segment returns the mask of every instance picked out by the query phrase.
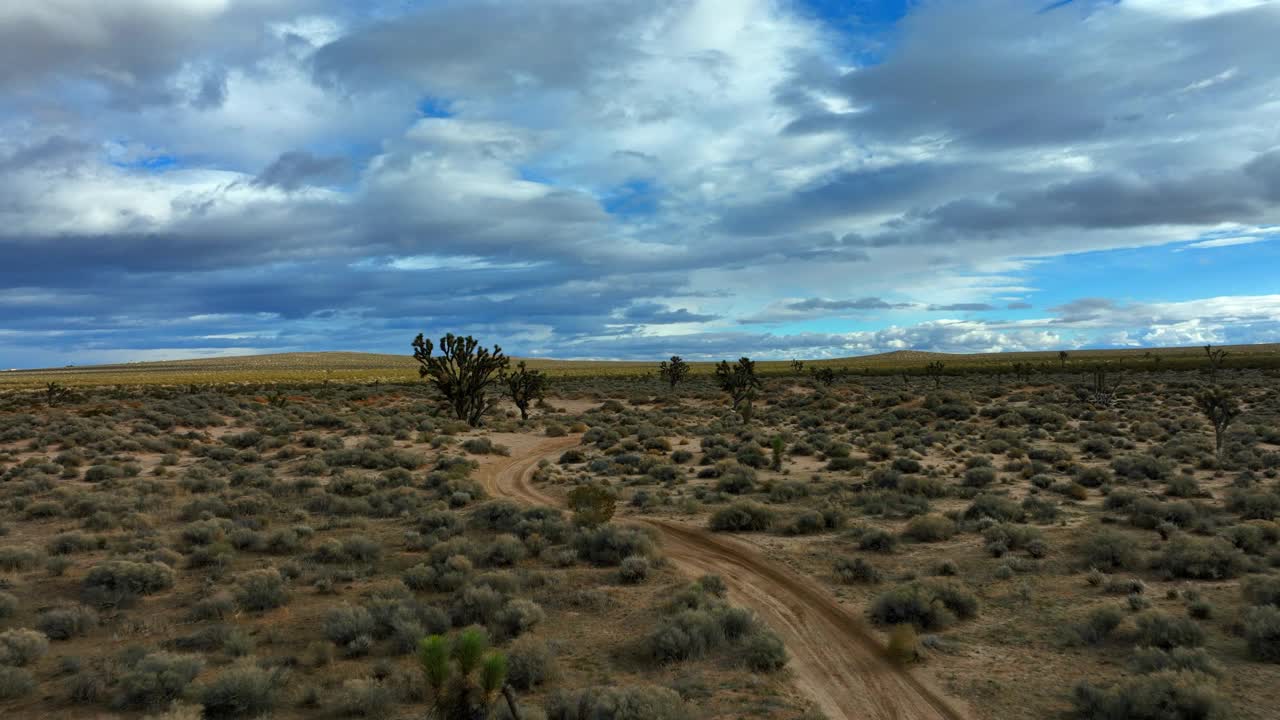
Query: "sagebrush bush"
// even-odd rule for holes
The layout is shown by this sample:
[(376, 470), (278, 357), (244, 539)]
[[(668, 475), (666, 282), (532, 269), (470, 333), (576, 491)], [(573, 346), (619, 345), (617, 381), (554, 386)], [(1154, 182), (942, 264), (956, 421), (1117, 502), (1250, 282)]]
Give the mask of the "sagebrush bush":
[(507, 680), (517, 689), (527, 691), (544, 684), (554, 674), (554, 656), (546, 641), (526, 636), (514, 641), (507, 652), (508, 666)]
[(942, 515), (931, 514), (916, 517), (911, 520), (903, 532), (904, 537), (920, 542), (936, 542), (949, 539), (954, 536), (957, 530), (955, 522)]
[(0, 665), (0, 701), (20, 698), (29, 694), (37, 687), (37, 683), (32, 673), (24, 668)]
[(41, 613), (37, 621), (37, 628), (52, 640), (64, 640), (83, 635), (98, 624), (99, 619), (97, 613), (91, 608), (81, 605), (54, 608)]
[(1086, 566), (1101, 569), (1135, 569), (1141, 562), (1141, 557), (1133, 540), (1124, 534), (1114, 530), (1103, 528), (1091, 532), (1079, 544), (1077, 549)]
[(874, 584), (880, 582), (882, 578), (881, 572), (874, 566), (862, 558), (856, 557), (843, 557), (837, 558), (834, 564), (834, 572), (837, 580), (843, 584), (868, 583)]
[(1257, 606), (1246, 611), (1243, 624), (1244, 635), (1250, 656), (1257, 660), (1274, 663), (1280, 663), (1280, 609), (1273, 606)]
[(953, 623), (957, 618), (964, 619), (975, 617), (978, 611), (978, 601), (974, 595), (958, 586), (933, 582), (912, 582), (881, 594), (871, 604), (870, 615), (875, 622), (886, 625), (909, 623), (921, 630), (943, 629)]
[(259, 717), (270, 713), (276, 703), (276, 678), (269, 672), (249, 663), (242, 663), (225, 670), (200, 689), (199, 698), (203, 708), (204, 717), (213, 720)]
[(747, 667), (755, 672), (772, 672), (780, 669), (785, 666), (788, 660), (788, 655), (780, 638), (772, 632), (767, 630), (758, 630), (747, 637), (744, 643), (742, 651), (742, 658)]
[(244, 610), (257, 612), (281, 607), (289, 601), (285, 581), (277, 569), (265, 569), (248, 571), (239, 577), (235, 590), (236, 603)]
[(691, 720), (692, 712), (678, 693), (667, 688), (643, 685), (618, 687), (591, 687), (568, 692), (562, 691), (553, 694), (547, 706), (547, 720)]
[(1118, 607), (1110, 606), (1103, 606), (1092, 610), (1081, 620), (1067, 625), (1063, 630), (1067, 643), (1077, 645), (1091, 645), (1099, 643), (1108, 637), (1124, 620), (1124, 614)]
[(1135, 650), (1130, 662), (1131, 667), (1137, 672), (1147, 674), (1169, 670), (1198, 672), (1216, 676), (1221, 673), (1221, 669), (1203, 648), (1191, 648), (1179, 647), (1168, 651), (1152, 647), (1140, 647)]
[(8, 618), (14, 615), (17, 611), (20, 605), (18, 598), (8, 592), (0, 591), (0, 620)]
[(144, 563), (119, 560), (112, 560), (94, 566), (84, 579), (83, 586), (86, 597), (103, 605), (116, 604), (136, 595), (149, 595), (172, 587), (174, 580), (174, 571), (168, 566), (158, 562), (148, 562)]
[(1137, 621), (1137, 640), (1139, 644), (1168, 650), (1177, 647), (1194, 647), (1202, 645), (1205, 640), (1205, 632), (1194, 620), (1184, 617), (1172, 616), (1154, 611), (1138, 616)]
[(154, 709), (164, 707), (181, 696), (203, 667), (198, 657), (162, 652), (146, 654), (119, 676), (119, 694), (115, 701), (116, 707), (123, 709)]
[(639, 556), (631, 556), (624, 559), (619, 567), (619, 577), (622, 582), (629, 584), (638, 584), (643, 582), (648, 578), (650, 571), (650, 564), (647, 558)]
[(710, 529), (717, 531), (738, 532), (761, 531), (768, 530), (776, 520), (776, 512), (758, 503), (747, 501), (738, 501), (713, 513), (709, 522)]
[(641, 530), (613, 525), (603, 525), (593, 528), (582, 528), (574, 535), (572, 545), (580, 558), (597, 565), (606, 566), (618, 566), (626, 557), (637, 556), (648, 557), (654, 555), (654, 545), (650, 536)]
[(1225, 720), (1230, 716), (1229, 708), (1214, 689), (1211, 678), (1199, 673), (1172, 671), (1164, 671), (1136, 677), (1110, 689), (1100, 689), (1086, 682), (1079, 683), (1074, 689), (1072, 699), (1075, 716), (1084, 720)]
[(22, 628), (7, 630), (0, 634), (0, 665), (19, 667), (24, 667), (34, 662), (44, 655), (48, 649), (48, 640), (44, 634), (33, 630)]
[(1162, 571), (1169, 577), (1208, 580), (1225, 579), (1235, 577), (1244, 569), (1245, 563), (1242, 553), (1227, 542), (1219, 538), (1203, 539), (1181, 536), (1167, 542), (1163, 551), (1155, 560), (1154, 567)]

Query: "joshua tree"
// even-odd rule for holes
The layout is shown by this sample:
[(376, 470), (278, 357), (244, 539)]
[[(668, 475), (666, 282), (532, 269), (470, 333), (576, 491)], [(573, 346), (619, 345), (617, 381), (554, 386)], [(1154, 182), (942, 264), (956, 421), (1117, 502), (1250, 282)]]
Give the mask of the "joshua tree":
[(936, 388), (942, 388), (942, 380), (946, 364), (941, 361), (932, 361), (926, 365), (925, 370), (926, 374), (933, 380)]
[(746, 357), (741, 357), (736, 364), (731, 366), (725, 361), (721, 361), (715, 371), (716, 382), (722, 390), (729, 394), (732, 401), (732, 410), (740, 412), (744, 421), (749, 421), (752, 413), (752, 404), (757, 390), (762, 387), (761, 381), (755, 374), (755, 362)]
[(771, 463), (771, 469), (775, 471), (781, 471), (782, 467), (784, 453), (786, 444), (782, 436), (773, 436), (771, 443), (772, 456)]
[(1065, 365), (1069, 357), (1069, 353), (1064, 350), (1058, 352), (1058, 357), (1060, 364), (1060, 369), (1065, 369)]
[(1111, 383), (1108, 378), (1111, 369), (1109, 363), (1103, 362), (1094, 366), (1092, 370), (1093, 383), (1087, 398), (1095, 404), (1109, 406), (1114, 405), (1120, 381), (1118, 379)]
[(679, 356), (672, 356), (669, 361), (663, 361), (659, 367), (659, 377), (668, 383), (673, 390), (676, 385), (685, 379), (689, 372), (689, 365)]
[(504, 379), (508, 394), (520, 411), (522, 420), (528, 420), (528, 409), (532, 403), (543, 398), (548, 384), (547, 376), (538, 370), (528, 370), (524, 361), (519, 361), (516, 371), (505, 375)]
[(833, 384), (836, 378), (835, 372), (830, 367), (814, 368), (810, 367), (810, 371), (815, 380), (829, 386)]
[(1018, 381), (1025, 382), (1029, 382), (1033, 369), (1029, 363), (1021, 362), (1017, 362), (1012, 365), (1013, 373)]
[(1204, 349), (1209, 361), (1211, 379), (1216, 382), (1218, 370), (1222, 367), (1224, 359), (1230, 353), (1220, 348), (1214, 348), (1209, 344), (1205, 344)]
[(568, 493), (568, 504), (574, 515), (574, 522), (578, 525), (585, 527), (594, 527), (608, 522), (613, 516), (616, 510), (616, 496), (609, 488), (597, 485), (588, 485), (584, 484), (576, 487)]
[(803, 371), (804, 363), (803, 361), (796, 359), (791, 360), (791, 366), (792, 370), (796, 375), (800, 375)]
[(1228, 390), (1220, 387), (1214, 387), (1199, 394), (1196, 399), (1197, 406), (1211, 423), (1214, 429), (1216, 454), (1221, 457), (1226, 430), (1235, 418), (1239, 416), (1241, 410), (1237, 400)]
[(45, 388), (46, 403), (51, 407), (64, 401), (70, 397), (70, 391), (60, 383), (56, 382), (48, 382)]
[(462, 631), (452, 642), (440, 635), (427, 636), (419, 644), (418, 657), (429, 691), (432, 717), (441, 720), (485, 720), (501, 694), (505, 698), (511, 718), (518, 720), (522, 718), (510, 685), (506, 683), (507, 673), (507, 658), (503, 653), (489, 650), (488, 640), (483, 631), (477, 628), (469, 628)]
[(472, 336), (460, 337), (450, 333), (440, 339), (440, 356), (432, 356), (434, 345), (420, 333), (413, 342), (414, 357), (420, 364), (419, 372), (421, 377), (427, 377), (445, 397), (459, 419), (463, 420), (473, 427), (480, 426), (483, 415), (492, 407), (486, 397), (487, 389), (499, 380), (509, 364), (500, 347), (495, 344), (492, 351), (482, 348)]

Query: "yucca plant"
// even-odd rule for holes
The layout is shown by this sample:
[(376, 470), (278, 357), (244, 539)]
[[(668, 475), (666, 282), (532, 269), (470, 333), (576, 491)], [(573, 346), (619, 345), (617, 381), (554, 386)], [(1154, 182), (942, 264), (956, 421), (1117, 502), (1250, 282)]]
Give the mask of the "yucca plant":
[(480, 628), (467, 628), (451, 640), (441, 635), (428, 636), (419, 643), (418, 658), (428, 687), (431, 705), (431, 717), (440, 720), (485, 720), (495, 703), (502, 697), (507, 704), (510, 716), (515, 720), (522, 718), (511, 687), (507, 682), (507, 657), (500, 652), (490, 649), (486, 634)]

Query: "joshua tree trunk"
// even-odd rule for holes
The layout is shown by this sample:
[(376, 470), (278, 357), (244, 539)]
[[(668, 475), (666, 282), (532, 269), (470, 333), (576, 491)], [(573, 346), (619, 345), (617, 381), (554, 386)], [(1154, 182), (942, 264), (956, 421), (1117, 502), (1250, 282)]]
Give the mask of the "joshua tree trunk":
[(507, 705), (512, 720), (524, 720), (516, 702), (514, 692), (511, 685), (508, 683), (503, 685), (502, 689), (502, 693)]

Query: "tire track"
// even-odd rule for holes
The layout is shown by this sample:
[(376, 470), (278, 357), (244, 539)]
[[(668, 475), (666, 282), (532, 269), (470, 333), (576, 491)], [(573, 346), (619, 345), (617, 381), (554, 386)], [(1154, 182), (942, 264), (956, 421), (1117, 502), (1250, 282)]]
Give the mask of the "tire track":
[[(725, 579), (732, 602), (752, 609), (781, 637), (791, 657), (789, 664), (798, 689), (813, 701), (830, 720), (966, 720), (967, 715), (924, 680), (888, 661), (880, 643), (859, 618), (841, 605), (819, 583), (762, 554), (759, 549), (742, 540), (672, 520), (653, 518), (628, 518), (623, 523), (654, 529), (669, 560), (688, 576), (716, 573)], [(578, 436), (544, 440), (521, 456), (482, 467), (478, 479), (493, 497), (506, 497), (530, 505), (560, 506), (558, 501), (532, 485), (531, 478), (539, 462), (581, 442)]]

